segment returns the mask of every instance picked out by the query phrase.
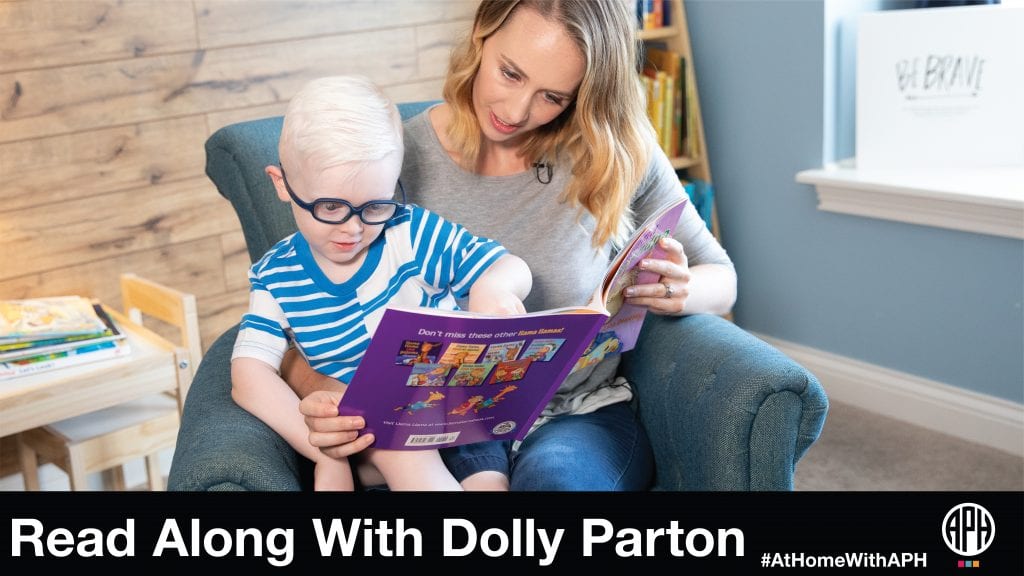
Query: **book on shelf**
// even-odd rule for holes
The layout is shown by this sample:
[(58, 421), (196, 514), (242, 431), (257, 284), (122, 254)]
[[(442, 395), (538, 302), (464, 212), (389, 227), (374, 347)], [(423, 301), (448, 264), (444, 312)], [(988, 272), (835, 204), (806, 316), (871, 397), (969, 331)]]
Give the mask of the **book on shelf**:
[(714, 187), (712, 183), (701, 179), (696, 179), (692, 180), (681, 180), (681, 185), (689, 197), (690, 201), (709, 230), (715, 233), (713, 218), (714, 196)]
[(56, 370), (103, 360), (124, 357), (130, 354), (131, 348), (127, 339), (119, 339), (86, 344), (75, 348), (18, 359), (0, 362), (0, 381), (12, 378)]
[(96, 334), (104, 330), (105, 326), (102, 320), (96, 313), (92, 303), (89, 299), (78, 296), (59, 296), (42, 298), (15, 300), (0, 300), (0, 344), (8, 344), (80, 335)]
[(691, 83), (687, 83), (684, 87), (685, 92), (684, 97), (685, 114), (684, 119), (687, 134), (689, 135), (685, 140), (685, 154), (694, 158), (702, 156), (704, 152), (701, 141), (698, 135), (702, 129), (701, 124), (702, 121), (697, 107), (696, 100), (695, 86)]
[(632, 285), (658, 282), (659, 274), (639, 269), (642, 259), (665, 257), (658, 240), (673, 233), (688, 199), (682, 198), (658, 211), (640, 226), (610, 264), (603, 280), (586, 305), (541, 311), (515, 316), (486, 316), (469, 312), (388, 306), (338, 408), (341, 415), (361, 415), (367, 423), (364, 432), (375, 434), (375, 447), (385, 449), (432, 449), (495, 439), (522, 440), (564, 380), (574, 371), (598, 362), (607, 355), (625, 352), (635, 346), (647, 309), (627, 303), (622, 290)]
[(660, 145), (669, 157), (689, 155), (684, 142), (686, 137), (686, 108), (688, 100), (685, 92), (686, 82), (685, 78), (686, 66), (686, 59), (678, 53), (656, 44), (645, 47), (645, 75), (647, 70), (664, 72), (669, 81), (661, 95), (663, 115), (656, 124)]
[(645, 30), (657, 29), (671, 25), (671, 9), (669, 4), (670, 0), (636, 0), (636, 9), (637, 17), (640, 29)]
[(648, 101), (647, 106), (647, 113), (656, 134), (659, 146), (664, 149), (664, 137), (666, 129), (665, 122), (666, 90), (670, 80), (666, 72), (651, 66), (645, 66), (643, 71), (646, 81)]

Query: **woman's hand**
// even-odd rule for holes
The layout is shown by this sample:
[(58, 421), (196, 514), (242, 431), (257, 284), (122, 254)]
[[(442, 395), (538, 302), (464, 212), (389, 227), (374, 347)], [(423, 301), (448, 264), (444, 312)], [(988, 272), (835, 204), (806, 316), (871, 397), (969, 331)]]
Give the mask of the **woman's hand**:
[(643, 306), (656, 313), (666, 315), (682, 315), (686, 309), (690, 293), (691, 272), (681, 243), (671, 237), (660, 239), (660, 247), (666, 251), (665, 260), (645, 259), (640, 263), (641, 269), (661, 274), (658, 283), (633, 285), (625, 290), (627, 302), (634, 305)]
[(339, 416), (337, 407), (343, 397), (344, 391), (328, 390), (320, 390), (311, 393), (300, 401), (299, 410), (303, 415), (309, 431), (308, 441), (311, 445), (320, 449), (322, 453), (333, 458), (341, 458), (350, 456), (367, 448), (373, 443), (375, 437), (371, 434), (359, 435), (358, 433), (365, 425), (364, 418), (356, 416)]

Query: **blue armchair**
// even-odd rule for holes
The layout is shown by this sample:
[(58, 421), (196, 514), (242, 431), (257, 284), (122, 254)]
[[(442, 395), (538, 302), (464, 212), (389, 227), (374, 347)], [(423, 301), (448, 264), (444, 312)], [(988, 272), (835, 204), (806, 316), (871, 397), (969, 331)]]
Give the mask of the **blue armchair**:
[[(724, 319), (707, 315), (670, 318), (649, 314), (635, 350), (625, 355), (621, 370), (636, 389), (635, 406), (653, 444), (657, 472), (652, 490), (792, 490), (796, 464), (820, 433), (829, 406), (822, 387), (813, 375), (772, 347)], [(187, 397), (168, 484), (169, 490), (298, 490), (311, 488), (311, 464), (268, 427), (235, 404), (231, 399), (230, 358), (238, 326), (219, 337), (205, 354)], [(222, 195), (230, 200), (240, 220), (251, 259), (257, 260), (271, 245), (296, 229), (289, 208), (280, 202), (262, 168), (276, 162), (281, 117), (237, 123), (218, 130), (207, 142), (207, 173)], [(406, 118), (422, 111), (429, 103), (400, 104), (399, 109)]]

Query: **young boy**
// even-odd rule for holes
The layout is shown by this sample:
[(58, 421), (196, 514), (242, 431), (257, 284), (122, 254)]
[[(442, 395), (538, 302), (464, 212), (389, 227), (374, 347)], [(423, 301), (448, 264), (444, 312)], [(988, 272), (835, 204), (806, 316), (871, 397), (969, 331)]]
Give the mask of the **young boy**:
[[(279, 144), (280, 165), (265, 168), (281, 200), (291, 203), (298, 232), (280, 241), (250, 269), (250, 307), (241, 324), (232, 359), (232, 397), (241, 406), (268, 424), (299, 452), (316, 463), (314, 481), (316, 490), (353, 490), (355, 480), (348, 461), (329, 458), (308, 443), (308, 433), (295, 395), (277, 372), (290, 340), (294, 342), (314, 369), (348, 384), (388, 303), (455, 309), (455, 298), (469, 296), (469, 310), (506, 314), (524, 311), (522, 303), (533, 283), (527, 264), (493, 241), (475, 236), (416, 205), (407, 205), (398, 180), (403, 158), (402, 122), (396, 108), (366, 78), (334, 77), (310, 81), (288, 104)], [(460, 486), (445, 467), (437, 451), (394, 451), (369, 449), (365, 452), (368, 463), (379, 470), (391, 490), (460, 490)]]

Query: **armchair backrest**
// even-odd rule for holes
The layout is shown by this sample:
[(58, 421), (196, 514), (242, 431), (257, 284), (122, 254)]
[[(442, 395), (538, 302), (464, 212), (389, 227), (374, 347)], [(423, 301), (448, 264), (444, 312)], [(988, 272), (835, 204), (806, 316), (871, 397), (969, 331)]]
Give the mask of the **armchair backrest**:
[[(283, 118), (279, 116), (231, 124), (219, 129), (206, 142), (206, 173), (222, 196), (230, 201), (239, 219), (251, 260), (254, 262), (278, 241), (297, 230), (289, 205), (279, 200), (269, 178), (263, 171), (266, 166), (278, 163), (278, 144)], [(435, 103), (436, 101), (397, 104), (403, 120), (416, 115)]]

